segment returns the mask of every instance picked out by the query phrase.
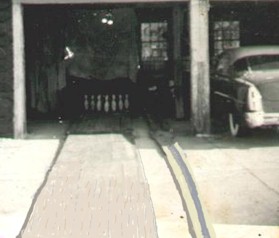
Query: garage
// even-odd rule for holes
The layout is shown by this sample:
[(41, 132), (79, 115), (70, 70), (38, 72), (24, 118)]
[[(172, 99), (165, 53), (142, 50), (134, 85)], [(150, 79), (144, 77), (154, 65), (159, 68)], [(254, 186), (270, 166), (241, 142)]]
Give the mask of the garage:
[[(9, 7), (13, 21), (8, 21), (7, 25), (11, 27), (12, 33), (6, 32), (13, 41), (7, 49), (12, 47), (14, 55), (10, 57), (14, 66), (13, 75), (5, 78), (9, 84), (12, 79), (15, 90), (9, 90), (8, 95), (13, 100), (7, 99), (7, 92), (2, 93), (1, 100), (7, 101), (10, 106), (5, 107), (14, 108), (11, 115), (0, 117), (9, 125), (2, 129), (12, 128), (13, 132), (4, 132), (21, 138), (26, 132), (26, 123), (29, 119), (39, 117), (55, 117), (63, 114), (74, 114), (69, 116), (79, 115), (87, 103), (91, 107), (91, 95), (78, 92), (73, 95), (77, 98), (64, 96), (73, 94), (63, 91), (68, 83), (78, 84), (80, 80), (71, 80), (67, 73), (67, 64), (77, 58), (69, 59), (67, 63), (64, 59), (73, 53), (77, 56), (82, 53), (81, 49), (74, 53), (75, 49), (70, 47), (72, 41), (77, 39), (69, 36), (74, 33), (66, 29), (75, 29), (66, 25), (78, 19), (77, 15), (84, 11), (83, 15), (90, 14), (95, 17), (84, 22), (91, 23), (94, 30), (98, 29), (92, 21), (98, 14), (119, 15), (115, 12), (125, 9), (130, 12), (128, 19), (134, 19), (138, 28), (133, 36), (137, 41), (133, 49), (122, 54), (117, 54), (115, 62), (120, 62), (120, 58), (125, 55), (126, 59), (125, 67), (113, 67), (119, 73), (111, 73), (116, 77), (110, 77), (105, 69), (111, 62), (105, 59), (108, 55), (113, 55), (113, 51), (101, 52), (97, 65), (102, 65), (97, 72), (89, 71), (86, 75), (76, 74), (77, 78), (98, 78), (102, 79), (127, 78), (134, 84), (141, 84), (153, 91), (154, 87), (148, 84), (154, 80), (138, 80), (142, 78), (161, 78), (160, 82), (167, 91), (168, 96), (159, 98), (169, 98), (164, 104), (168, 105), (157, 113), (175, 118), (190, 120), (195, 133), (210, 133), (209, 71), (209, 65), (214, 63), (214, 57), (224, 49), (240, 45), (263, 44), (276, 44), (278, 37), (276, 22), (278, 5), (275, 1), (210, 1), (210, 5), (205, 1), (192, 0), (187, 3), (178, 1), (156, 1), (152, 3), (143, 1), (112, 1), (100, 2), (66, 0), (56, 1), (15, 0)], [(141, 35), (141, 24), (145, 24), (148, 28), (167, 29), (167, 33), (156, 44), (162, 48), (154, 50), (154, 54), (147, 53), (154, 42), (143, 42)], [(135, 112), (142, 113), (137, 101), (145, 98), (141, 92), (137, 92), (136, 101), (130, 98), (135, 106)], [(98, 47), (95, 41), (101, 34), (93, 34), (91, 30), (91, 36), (86, 32), (87, 38), (94, 36), (95, 51)], [(77, 104), (64, 112), (66, 102), (70, 105)], [(76, 69), (81, 67), (88, 67), (84, 64), (75, 64)], [(121, 100), (116, 97), (115, 102), (124, 101), (126, 92)], [(7, 61), (7, 66), (11, 71), (11, 61)], [(154, 59), (150, 67), (150, 54)], [(98, 95), (94, 95), (94, 102), (96, 104)], [(106, 93), (101, 100), (106, 102)], [(115, 45), (111, 44), (107, 49), (112, 49)], [(83, 39), (79, 37), (78, 41), (82, 44)], [(106, 25), (99, 21), (100, 26)], [(33, 44), (36, 38), (38, 44)], [(144, 52), (146, 57), (144, 62), (143, 58)], [(223, 38), (219, 36), (223, 32)], [(7, 119), (12, 116), (13, 120)], [(150, 12), (146, 15), (148, 8)], [(138, 52), (137, 56), (133, 52)], [(68, 102), (73, 99), (73, 103)], [(109, 100), (113, 101), (111, 96)], [(134, 56), (127, 60), (132, 55)]]
[[(134, 37), (138, 37), (136, 46), (138, 54), (138, 60), (134, 54), (128, 61), (128, 67), (126, 66), (124, 78), (128, 76), (133, 83), (140, 84), (139, 88), (147, 87), (148, 92), (158, 89), (159, 85), (153, 85), (152, 81), (158, 81), (164, 92), (159, 98), (157, 104), (166, 99), (162, 108), (155, 112), (159, 118), (163, 115), (181, 119), (192, 118), (197, 112), (190, 112), (190, 108), (197, 108), (190, 105), (194, 100), (190, 100), (190, 87), (197, 87), (190, 84), (189, 70), (190, 66), (189, 56), (190, 52), (189, 47), (189, 22), (188, 18), (189, 14), (188, 4), (183, 4), (179, 1), (162, 1), (158, 2), (132, 1), (109, 1), (101, 3), (88, 1), (14, 1), (12, 9), (13, 23), (14, 81), (15, 89), (13, 112), (14, 116), (13, 131), (14, 137), (23, 137), (26, 132), (28, 119), (43, 117), (56, 117), (63, 113), (78, 115), (83, 108), (92, 107), (92, 95), (94, 104), (98, 104), (98, 95), (86, 94), (78, 92), (71, 98), (77, 106), (70, 106), (70, 112), (63, 112), (65, 103), (72, 105), (63, 95), (74, 95), (63, 89), (70, 83), (79, 84), (80, 80), (72, 80), (67, 73), (66, 66), (61, 63), (61, 54), (63, 60), (63, 53), (82, 54), (81, 49), (77, 53), (71, 52), (72, 48), (65, 44), (70, 38), (65, 37), (65, 33), (69, 36), (70, 31), (68, 27), (60, 28), (80, 10), (96, 16), (101, 12), (111, 15), (125, 7), (135, 14), (139, 23)], [(130, 98), (129, 105), (135, 105), (135, 112), (141, 114), (142, 106), (136, 101), (144, 101), (145, 97), (140, 90), (135, 90), (140, 92), (134, 93), (136, 100)], [(155, 33), (155, 43), (150, 35), (145, 42), (141, 35), (144, 28), (162, 29), (166, 32)], [(95, 78), (94, 72), (83, 72), (83, 75), (78, 75), (77, 79), (84, 78)], [(200, 123), (198, 130), (202, 130), (205, 124), (208, 130), (209, 112), (200, 112), (206, 114), (206, 123)], [(37, 44), (32, 44), (32, 37), (37, 34)], [(117, 102), (122, 101), (125, 106), (126, 94), (121, 100), (118, 96)], [(200, 6), (194, 5), (192, 13), (197, 12)], [(100, 100), (106, 102), (107, 92)], [(202, 55), (205, 60), (207, 54), (206, 48)], [(83, 67), (87, 65), (75, 64), (76, 68)], [(150, 12), (150, 17), (146, 18), (146, 10)], [(43, 13), (39, 8), (50, 10)], [(108, 100), (114, 101), (112, 93)], [(101, 56), (104, 65), (106, 56)], [(121, 72), (121, 67), (113, 67)], [(151, 109), (144, 108), (150, 106), (144, 106), (143, 111)], [(135, 81), (130, 77), (136, 75)], [(56, 24), (51, 24), (51, 18)], [(73, 98), (79, 96), (79, 101)], [(44, 24), (48, 26), (44, 31)], [(138, 69), (135, 74), (135, 65)], [(41, 12), (40, 17), (35, 17)], [(113, 53), (108, 50), (108, 55)], [(111, 81), (111, 76), (106, 78)], [(84, 84), (82, 88), (88, 88)], [(147, 104), (153, 100), (147, 100)], [(85, 39), (79, 38), (80, 42)], [(76, 12), (71, 14), (70, 10)], [(120, 62), (118, 58), (115, 62)], [(204, 70), (208, 70), (205, 65)], [(105, 67), (101, 68), (105, 72)], [(113, 77), (118, 78), (117, 74)], [(143, 60), (145, 65), (143, 68)], [(147, 78), (155, 78), (150, 80)]]

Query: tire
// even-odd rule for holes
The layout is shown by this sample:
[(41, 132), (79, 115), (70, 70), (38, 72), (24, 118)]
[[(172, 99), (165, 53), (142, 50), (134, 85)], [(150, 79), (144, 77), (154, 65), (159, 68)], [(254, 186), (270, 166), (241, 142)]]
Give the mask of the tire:
[(241, 125), (239, 117), (235, 114), (237, 113), (230, 112), (229, 114), (228, 112), (228, 120), (229, 128), (231, 136), (236, 137), (244, 136), (245, 135), (247, 131), (244, 127), (245, 126)]

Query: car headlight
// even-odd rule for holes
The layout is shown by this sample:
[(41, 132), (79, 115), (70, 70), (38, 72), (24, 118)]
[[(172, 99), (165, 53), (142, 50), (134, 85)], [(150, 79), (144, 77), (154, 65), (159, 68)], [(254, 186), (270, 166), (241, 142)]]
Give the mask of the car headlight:
[(254, 86), (250, 86), (248, 89), (247, 102), (247, 107), (248, 111), (261, 111), (263, 110), (262, 101), (262, 97), (258, 89)]

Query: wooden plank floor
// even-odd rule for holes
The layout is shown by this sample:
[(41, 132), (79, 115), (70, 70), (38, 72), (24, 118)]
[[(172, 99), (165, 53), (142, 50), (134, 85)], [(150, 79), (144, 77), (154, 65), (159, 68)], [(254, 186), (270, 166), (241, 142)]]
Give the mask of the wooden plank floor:
[(149, 192), (149, 187), (144, 176), (142, 165), (134, 147), (126, 138), (121, 135), (111, 134), (104, 134), (100, 135), (69, 135), (55, 165), (49, 175), (46, 185), (38, 196), (27, 224), (21, 232), (21, 237), (26, 238), (68, 238), (87, 237), (142, 238), (153, 238), (157, 237), (156, 224), (151, 200)]

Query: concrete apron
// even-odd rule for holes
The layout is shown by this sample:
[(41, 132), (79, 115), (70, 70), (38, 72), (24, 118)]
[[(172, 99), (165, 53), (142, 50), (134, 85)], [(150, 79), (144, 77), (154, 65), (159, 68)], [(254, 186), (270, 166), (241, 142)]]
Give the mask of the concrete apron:
[[(149, 184), (151, 197), (154, 207), (156, 218), (159, 238), (175, 237), (178, 238), (187, 237), (191, 237), (188, 230), (186, 216), (182, 206), (182, 201), (177, 190), (172, 177), (163, 157), (165, 156), (158, 148), (157, 144), (162, 143), (158, 139), (156, 143), (152, 140), (151, 140), (148, 133), (148, 128), (139, 122), (138, 124), (134, 125), (136, 141), (136, 144), (140, 154), (144, 167), (145, 174)], [(215, 224), (214, 222), (213, 226), (217, 238), (253, 238), (258, 237), (279, 238), (279, 226), (249, 225), (227, 224)], [(169, 144), (171, 140), (167, 136), (160, 138)], [(204, 197), (202, 192), (200, 195), (202, 201), (207, 203), (207, 197)], [(193, 162), (190, 166), (194, 166)], [(189, 145), (189, 140), (187, 144)]]
[(23, 230), (21, 234), (23, 238), (43, 237), (47, 238), (94, 237), (121, 237), (125, 238), (138, 237), (146, 237), (153, 238), (157, 237), (156, 226), (152, 203), (150, 197), (148, 185), (144, 175), (142, 165), (134, 147), (123, 135), (111, 134), (105, 134), (101, 135), (72, 135), (68, 137), (55, 165), (50, 173), (45, 186), (37, 198), (30, 217), (26, 226)]

